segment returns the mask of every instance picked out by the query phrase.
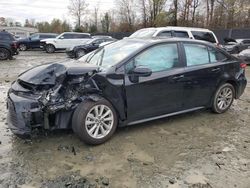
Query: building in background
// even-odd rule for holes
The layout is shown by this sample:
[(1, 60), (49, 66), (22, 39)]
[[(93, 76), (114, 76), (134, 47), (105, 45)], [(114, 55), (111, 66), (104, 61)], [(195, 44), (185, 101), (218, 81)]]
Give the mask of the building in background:
[(24, 38), (28, 37), (32, 34), (38, 32), (38, 29), (37, 28), (25, 27), (17, 27), (13, 26), (15, 27), (5, 26), (0, 26), (0, 31), (3, 31), (4, 30), (15, 35), (16, 36), (20, 38)]

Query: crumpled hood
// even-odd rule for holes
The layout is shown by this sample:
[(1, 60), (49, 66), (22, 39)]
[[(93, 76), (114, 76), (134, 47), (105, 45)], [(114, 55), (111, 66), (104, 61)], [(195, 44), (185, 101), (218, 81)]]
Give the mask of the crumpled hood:
[(96, 71), (98, 70), (98, 66), (93, 65), (85, 63), (80, 63), (77, 61), (72, 60), (74, 61), (65, 62), (61, 62), (48, 64), (37, 66), (19, 75), (18, 79), (24, 81), (24, 82), (36, 85), (55, 85), (58, 78), (65, 77), (68, 75), (72, 76), (76, 76), (83, 75), (87, 73)]

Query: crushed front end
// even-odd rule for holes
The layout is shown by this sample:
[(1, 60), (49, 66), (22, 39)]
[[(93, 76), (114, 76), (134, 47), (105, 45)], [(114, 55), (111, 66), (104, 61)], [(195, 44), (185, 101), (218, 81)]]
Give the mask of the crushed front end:
[(54, 129), (66, 129), (71, 128), (71, 118), (74, 110), (81, 101), (87, 96), (86, 93), (94, 93), (98, 91), (98, 88), (92, 78), (95, 71), (96, 67), (82, 67), (72, 66), (68, 67), (62, 64), (49, 64), (45, 65), (39, 66), (20, 75), (16, 81), (12, 85), (8, 92), (7, 103), (8, 112), (7, 119), (8, 125), (14, 134), (22, 136), (30, 135), (35, 128)]

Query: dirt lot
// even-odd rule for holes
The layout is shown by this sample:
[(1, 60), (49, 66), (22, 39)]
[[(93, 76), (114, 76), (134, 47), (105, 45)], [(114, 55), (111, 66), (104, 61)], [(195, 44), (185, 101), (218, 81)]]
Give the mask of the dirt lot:
[[(6, 95), (12, 81), (23, 71), (35, 65), (67, 58), (63, 52), (51, 55), (38, 51), (34, 52), (22, 52), (15, 60), (0, 62), (0, 179), (0, 187), (20, 187), (24, 188), (37, 187), (110, 187), (114, 188), (127, 187), (132, 188), (137, 187), (142, 188), (153, 187), (157, 188), (166, 187), (179, 187), (226, 188), (235, 187), (246, 188), (250, 187), (250, 86), (249, 83), (244, 94), (241, 99), (234, 102), (233, 107), (226, 113), (219, 116), (208, 111), (201, 111), (159, 120), (119, 129), (110, 141), (102, 145), (93, 147), (84, 144), (71, 132), (66, 131), (55, 132), (39, 136), (31, 140), (24, 140), (17, 138), (7, 129), (6, 120)], [(250, 66), (247, 70), (248, 81), (250, 79)]]

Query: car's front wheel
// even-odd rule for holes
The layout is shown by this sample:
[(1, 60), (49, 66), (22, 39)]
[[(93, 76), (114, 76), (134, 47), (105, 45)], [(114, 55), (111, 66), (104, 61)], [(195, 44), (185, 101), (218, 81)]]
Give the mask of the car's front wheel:
[(85, 50), (81, 49), (78, 49), (76, 52), (76, 58), (79, 58), (85, 55), (86, 54)]
[(0, 60), (3, 60), (10, 59), (11, 56), (9, 51), (8, 50), (4, 48), (0, 48)]
[(230, 107), (232, 104), (235, 97), (235, 90), (233, 86), (229, 83), (224, 83), (226, 84), (221, 85), (217, 90), (214, 97), (213, 102), (212, 110), (216, 113), (223, 113), (227, 111)]
[(45, 47), (46, 52), (49, 53), (54, 53), (55, 52), (55, 48), (54, 45), (50, 44), (47, 44)]
[(100, 100), (96, 102), (88, 100), (85, 101), (79, 104), (73, 115), (72, 122), (72, 128), (75, 133), (79, 136), (81, 140), (88, 144), (96, 145), (99, 144), (103, 143), (109, 139), (112, 136), (116, 129), (117, 125), (117, 116), (116, 112), (113, 107), (108, 101), (104, 99), (100, 99)]

